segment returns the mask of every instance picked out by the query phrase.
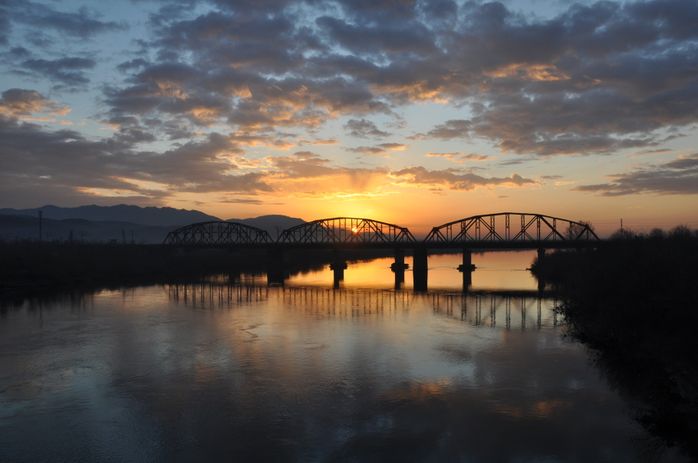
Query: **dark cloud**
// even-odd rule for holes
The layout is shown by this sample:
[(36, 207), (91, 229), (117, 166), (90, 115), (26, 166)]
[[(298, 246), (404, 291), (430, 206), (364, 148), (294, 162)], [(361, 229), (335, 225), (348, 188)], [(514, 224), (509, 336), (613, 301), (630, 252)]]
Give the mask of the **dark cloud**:
[(343, 128), (348, 131), (349, 135), (360, 138), (365, 138), (374, 137), (378, 138), (382, 137), (386, 137), (390, 135), (389, 133), (381, 130), (372, 121), (365, 119), (349, 119)]
[(668, 194), (698, 194), (698, 153), (693, 155), (676, 159), (659, 165), (640, 169), (626, 173), (612, 175), (609, 183), (579, 186), (574, 190), (599, 193), (605, 196), (616, 196), (643, 193)]
[[(51, 189), (61, 190), (70, 195), (89, 189), (121, 190), (150, 197), (168, 195), (175, 191), (194, 192), (219, 191), (243, 192), (270, 191), (270, 187), (264, 183), (261, 173), (240, 173), (226, 155), (237, 148), (225, 137), (214, 133), (201, 141), (183, 144), (161, 153), (135, 150), (132, 143), (144, 139), (137, 133), (119, 132), (113, 137), (94, 142), (71, 130), (47, 131), (35, 124), (21, 123), (11, 119), (0, 118), (0, 139), (4, 141), (0, 147), (0, 181), (6, 189), (16, 188), (20, 192), (27, 185), (51, 185)], [(161, 189), (149, 185), (153, 183), (161, 184)]]
[(418, 135), (412, 138), (434, 138), (446, 140), (457, 138), (466, 138), (469, 136), (471, 125), (470, 121), (466, 120), (450, 120), (438, 125), (425, 134)]
[(427, 55), (436, 51), (436, 47), (430, 30), (420, 23), (388, 23), (382, 22), (378, 25), (370, 26), (349, 24), (339, 19), (325, 16), (317, 19), (317, 24), (328, 33), (333, 42), (351, 52), (372, 54), (389, 53)]
[(139, 70), (151, 64), (146, 60), (142, 58), (135, 58), (130, 60), (123, 62), (117, 65), (117, 69), (122, 72), (130, 72), (135, 70)]
[(64, 114), (68, 112), (68, 108), (57, 104), (51, 100), (34, 90), (12, 88), (3, 92), (0, 98), (0, 116), (12, 117), (14, 118), (42, 112), (58, 114)]
[(45, 77), (58, 88), (75, 89), (83, 87), (89, 83), (86, 71), (95, 67), (96, 63), (94, 59), (79, 57), (64, 57), (50, 60), (34, 58), (26, 60), (22, 62), (22, 72), (28, 73), (35, 76)]
[(370, 146), (362, 146), (350, 148), (346, 149), (352, 152), (364, 154), (379, 155), (385, 154), (392, 151), (404, 151), (407, 146), (403, 144), (399, 143), (383, 143), (378, 145)]
[(125, 25), (110, 21), (103, 21), (84, 7), (75, 12), (65, 12), (56, 10), (45, 4), (40, 4), (25, 0), (6, 0), (3, 8), (9, 15), (12, 21), (22, 23), (40, 30), (50, 29), (68, 35), (83, 39), (92, 37), (100, 33), (126, 29)]
[[(195, 0), (184, 2), (164, 2), (148, 19), (149, 34), (115, 66), (119, 72), (102, 85), (103, 120), (116, 126), (116, 135), (94, 142), (76, 132), (50, 132), (4, 120), (5, 154), (26, 133), (35, 133), (39, 145), (27, 148), (39, 166), (52, 166), (48, 147), (66, 155), (65, 163), (82, 157), (65, 150), (82, 149), (85, 164), (98, 173), (90, 182), (114, 189), (122, 177), (180, 186), (192, 191), (213, 191), (221, 187), (267, 189), (264, 176), (229, 172), (236, 167), (223, 153), (241, 154), (244, 147), (257, 145), (286, 150), (295, 139), (316, 139), (326, 121), (343, 118), (348, 135), (375, 139), (390, 135), (370, 120), (376, 114), (398, 117), (400, 106), (425, 100), (463, 109), (462, 115), (435, 125), (411, 139), (470, 139), (488, 142), (505, 152), (530, 156), (503, 162), (513, 164), (545, 154), (610, 153), (631, 148), (653, 149), (698, 121), (698, 3), (692, 0), (654, 0), (573, 4), (552, 18), (520, 14), (499, 3), (405, 0), (214, 0), (199, 9)], [(66, 12), (36, 3), (11, 0), (0, 3), (0, 45), (9, 45), (3, 55), (8, 71), (49, 81), (55, 89), (79, 90), (88, 86), (96, 57), (76, 49), (56, 56), (21, 39), (27, 33), (44, 44), (58, 33), (83, 39), (122, 27), (85, 10)], [(533, 181), (516, 176), (490, 179), (458, 170), (432, 171), (415, 167), (401, 171), (403, 179), (464, 189), (481, 184), (523, 184)], [(280, 171), (337, 174), (338, 166), (306, 154), (280, 157), (274, 168)], [(41, 95), (13, 93), (3, 97), (3, 116), (13, 118), (34, 110), (56, 111)], [(668, 164), (626, 175), (660, 175), (690, 183), (692, 173)], [(380, 155), (405, 145), (369, 143), (346, 151)], [(138, 144), (166, 140), (188, 141), (160, 153), (141, 151)], [(626, 191), (625, 185), (641, 184), (640, 178), (616, 177), (606, 193)], [(479, 160), (478, 154), (431, 153), (457, 162)], [(29, 165), (17, 159), (33, 175), (52, 175)], [(60, 180), (72, 188), (86, 179)], [(69, 170), (67, 165), (54, 164), (57, 173)], [(174, 170), (191, 171), (191, 181)], [(227, 126), (228, 135), (212, 134)], [(302, 130), (302, 135), (283, 135)]]
[(276, 202), (272, 202), (264, 201), (260, 199), (250, 198), (231, 197), (226, 197), (217, 200), (217, 202), (222, 203), (234, 204), (257, 205), (282, 205), (285, 203)]
[(8, 13), (4, 7), (0, 6), (0, 45), (4, 46), (9, 43), (9, 35), (11, 26)]
[(696, 2), (677, 0), (668, 2), (651, 1), (622, 4), (602, 2), (587, 6), (575, 5), (559, 16), (548, 20), (531, 20), (516, 15), (500, 4), (468, 4), (464, 7), (465, 19), (455, 41), (461, 48), (453, 49), (452, 58), (463, 57), (461, 73), (466, 79), (470, 75), (480, 83), (477, 93), (473, 92), (472, 118), (439, 125), (425, 135), (436, 138), (483, 137), (493, 141), (503, 150), (520, 153), (553, 154), (564, 153), (609, 152), (637, 146), (651, 146), (656, 140), (653, 130), (693, 123), (697, 117), (698, 87), (695, 77), (698, 67), (697, 32), (689, 26), (698, 13)]
[(490, 158), (488, 157), (490, 156), (473, 153), (447, 152), (428, 152), (426, 155), (427, 157), (440, 158), (446, 159), (458, 163), (463, 163), (467, 161), (484, 161)]
[[(372, 1), (321, 2), (282, 1), (254, 2), (217, 2), (221, 8), (190, 19), (182, 19), (181, 9), (167, 17), (162, 9), (154, 44), (160, 61), (147, 65), (139, 61), (122, 66), (139, 70), (126, 87), (108, 89), (107, 99), (116, 113), (150, 117), (187, 118), (194, 123), (228, 122), (249, 129), (281, 126), (315, 128), (328, 119), (349, 114), (392, 113), (397, 106), (420, 100), (442, 100), (471, 105), (468, 118), (450, 120), (415, 138), (485, 138), (507, 152), (532, 154), (605, 153), (630, 148), (655, 146), (658, 131), (698, 122), (698, 83), (695, 78), (698, 67), (698, 35), (691, 21), (698, 13), (695, 2), (679, 0), (626, 3), (600, 2), (588, 6), (574, 5), (556, 17), (542, 20), (514, 13), (500, 3), (467, 3), (458, 8), (454, 2)], [(345, 127), (354, 136), (382, 136), (384, 132), (355, 117)], [(195, 109), (209, 117), (198, 121), (191, 113)], [(185, 52), (192, 58), (186, 63), (176, 62)], [(174, 89), (183, 97), (175, 102)]]
[(471, 190), (480, 186), (488, 186), (507, 185), (522, 186), (528, 184), (536, 184), (534, 180), (523, 177), (517, 174), (513, 174), (509, 177), (486, 177), (454, 169), (436, 170), (429, 170), (423, 167), (419, 166), (404, 169), (392, 172), (392, 175), (408, 183), (420, 185), (442, 185), (454, 190)]

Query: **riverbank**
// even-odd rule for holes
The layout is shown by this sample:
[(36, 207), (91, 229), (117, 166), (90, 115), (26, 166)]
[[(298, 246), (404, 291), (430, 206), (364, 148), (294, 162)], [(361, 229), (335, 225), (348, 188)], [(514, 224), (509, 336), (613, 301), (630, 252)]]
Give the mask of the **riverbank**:
[(636, 418), (643, 426), (669, 446), (678, 446), (692, 458), (698, 458), (698, 376), (698, 344), (695, 337), (698, 324), (698, 237), (689, 233), (657, 234), (653, 236), (621, 236), (610, 245), (593, 251), (553, 253), (534, 263), (532, 270), (537, 277), (542, 278), (562, 294), (564, 302), (560, 309), (569, 327), (569, 335), (593, 349), (597, 362), (613, 386), (639, 409)]
[[(207, 249), (185, 249), (162, 245), (125, 244), (26, 242), (0, 242), (0, 299), (29, 297), (40, 292), (60, 290), (111, 288), (126, 286), (166, 283), (185, 280), (190, 281), (216, 274), (264, 274), (270, 269), (270, 257), (268, 251), (260, 250)], [(329, 264), (335, 256), (329, 251), (289, 251), (284, 254), (284, 272), (291, 273), (311, 270)], [(352, 261), (392, 255), (391, 251), (379, 250), (359, 250), (342, 253), (345, 260)]]

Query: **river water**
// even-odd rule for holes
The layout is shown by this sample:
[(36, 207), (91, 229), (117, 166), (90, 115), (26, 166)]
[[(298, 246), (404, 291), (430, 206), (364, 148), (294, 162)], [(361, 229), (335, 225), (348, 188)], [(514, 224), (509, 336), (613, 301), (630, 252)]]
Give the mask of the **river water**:
[[(457, 255), (430, 256), (429, 293), (413, 294), (410, 271), (406, 273), (406, 290), (394, 291), (389, 258), (350, 264), (341, 289), (332, 290), (332, 273), (327, 269), (294, 276), (282, 287), (266, 287), (263, 277), (245, 277), (242, 283), (218, 276), (205, 283), (141, 287), (58, 297), (48, 301), (30, 301), (2, 309), (0, 321), (0, 462), (153, 461), (579, 461), (641, 461), (657, 456), (657, 444), (633, 419), (633, 410), (608, 384), (604, 374), (595, 367), (592, 355), (581, 345), (565, 337), (564, 321), (554, 311), (556, 300), (535, 297), (536, 282), (526, 270), (534, 256), (530, 253), (494, 253), (474, 256), (473, 290), (463, 297)], [(673, 453), (663, 453), (660, 459), (681, 461)]]

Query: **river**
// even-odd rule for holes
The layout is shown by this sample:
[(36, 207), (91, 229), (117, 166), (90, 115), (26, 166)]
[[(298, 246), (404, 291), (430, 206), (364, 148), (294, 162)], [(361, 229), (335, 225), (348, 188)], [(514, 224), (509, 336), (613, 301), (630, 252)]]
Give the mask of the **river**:
[[(593, 462), (643, 461), (657, 456), (657, 442), (634, 421), (632, 407), (614, 392), (584, 346), (566, 337), (564, 321), (554, 310), (556, 300), (536, 295), (537, 283), (525, 269), (533, 261), (532, 252), (475, 254), (472, 292), (462, 296), (458, 255), (430, 256), (429, 293), (411, 292), (411, 272), (406, 273), (405, 290), (394, 291), (389, 258), (349, 264), (341, 289), (333, 290), (330, 269), (292, 276), (283, 287), (267, 287), (263, 277), (248, 276), (237, 282), (220, 275), (204, 283), (150, 286), (64, 295), (5, 306), (0, 313), (0, 462), (67, 461), (439, 461), (564, 461)], [(664, 452), (661, 460), (682, 461), (675, 453)]]

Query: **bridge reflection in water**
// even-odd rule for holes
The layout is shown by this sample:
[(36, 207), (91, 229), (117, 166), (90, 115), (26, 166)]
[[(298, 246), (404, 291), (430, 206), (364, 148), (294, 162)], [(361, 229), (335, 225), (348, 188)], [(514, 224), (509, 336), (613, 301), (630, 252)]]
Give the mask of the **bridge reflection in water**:
[(176, 284), (164, 286), (171, 301), (198, 310), (218, 310), (252, 306), (256, 303), (272, 304), (316, 316), (336, 318), (378, 318), (408, 315), (411, 310), (418, 310), (423, 307), (431, 307), (434, 314), (463, 321), (473, 326), (524, 330), (558, 326), (560, 322), (556, 309), (557, 302), (550, 294), (533, 291), (472, 291), (466, 294), (445, 292), (419, 293), (371, 289), (334, 289), (314, 287), (273, 287), (238, 285), (212, 281), (190, 284)]

